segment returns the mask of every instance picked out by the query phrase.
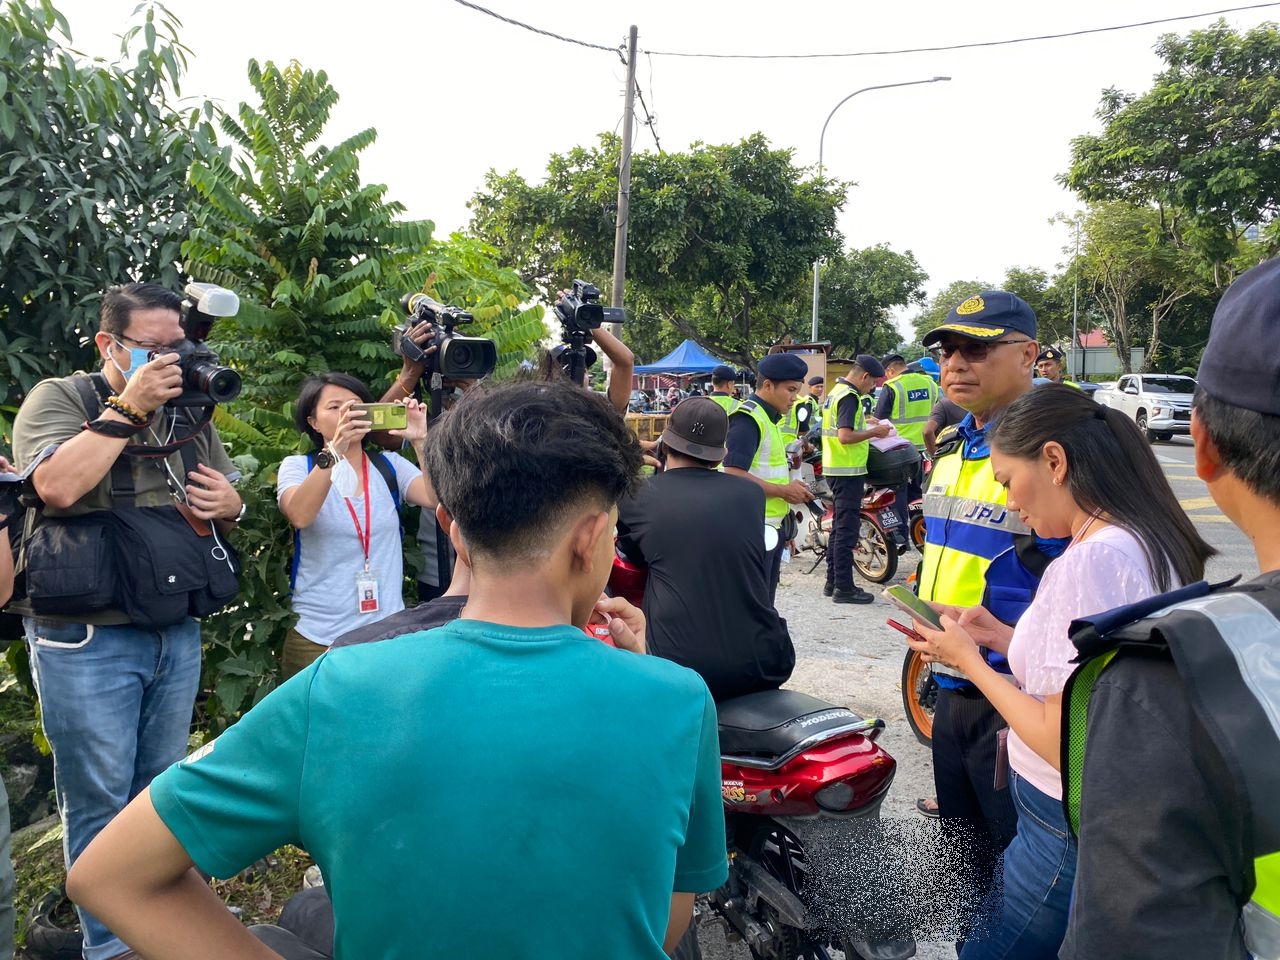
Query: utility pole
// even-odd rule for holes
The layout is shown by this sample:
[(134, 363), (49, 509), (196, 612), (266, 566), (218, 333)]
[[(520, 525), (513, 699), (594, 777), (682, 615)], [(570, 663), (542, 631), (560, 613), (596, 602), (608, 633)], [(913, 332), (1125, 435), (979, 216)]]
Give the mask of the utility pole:
[(1072, 377), (1080, 375), (1080, 370), (1071, 371), (1070, 367), (1077, 367), (1076, 359), (1081, 350), (1080, 342), (1078, 334), (1078, 294), (1079, 280), (1078, 276), (1080, 243), (1080, 215), (1078, 212), (1074, 222), (1075, 230), (1075, 253), (1072, 266), (1073, 280), (1073, 308), (1072, 315), (1073, 327), (1071, 361), (1069, 365), (1068, 376)]
[[(635, 82), (638, 36), (637, 26), (632, 25), (629, 31), (624, 119), (622, 126), (622, 144), (618, 180), (617, 219), (616, 223), (614, 261), (611, 295), (611, 305), (619, 308), (623, 306), (629, 220), (631, 160), (634, 120)], [(617, 336), (621, 336), (619, 325), (611, 324), (609, 330)]]

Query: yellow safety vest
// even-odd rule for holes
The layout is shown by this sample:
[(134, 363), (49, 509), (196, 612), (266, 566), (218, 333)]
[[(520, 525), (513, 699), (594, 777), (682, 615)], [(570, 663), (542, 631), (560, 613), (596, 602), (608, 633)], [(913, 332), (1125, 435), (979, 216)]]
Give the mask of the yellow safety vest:
[(814, 397), (807, 396), (796, 401), (783, 417), (779, 424), (779, 428), (788, 443), (799, 435), (799, 421), (796, 412), (802, 407), (808, 407), (810, 414), (806, 428), (806, 432), (818, 425), (816, 417), (820, 417), (820, 406)]
[(706, 395), (723, 408), (727, 414), (731, 414), (738, 407), (739, 403), (737, 398), (731, 395), (714, 392)]
[(822, 415), (822, 464), (824, 477), (862, 476), (867, 473), (866, 465), (869, 452), (869, 440), (846, 444), (839, 441), (837, 424), (838, 406), (844, 398), (851, 395), (855, 398), (856, 409), (854, 431), (866, 431), (865, 415), (860, 398), (850, 385), (842, 380), (837, 380), (824, 405)]
[(1013, 537), (1031, 532), (1016, 513), (1006, 508), (1006, 491), (994, 478), (989, 458), (965, 460), (962, 454), (963, 442), (957, 438), (953, 446), (935, 459), (925, 487), (923, 504), (926, 532), (924, 555), (918, 578), (918, 594), (924, 600), (965, 607), (981, 604), (984, 595), (986, 571), (993, 559), (1013, 545)]
[[(755, 421), (759, 429), (760, 441), (748, 472), (766, 483), (787, 485), (790, 481), (785, 445), (779, 427), (755, 401), (747, 400), (738, 404), (732, 415), (748, 415)], [(764, 518), (767, 524), (776, 527), (780, 526), (789, 509), (787, 502), (780, 497), (766, 497)]]
[(889, 416), (899, 435), (911, 441), (918, 450), (925, 450), (924, 430), (932, 409), (938, 397), (938, 388), (931, 378), (922, 373), (906, 372), (884, 383), (884, 387), (892, 392), (893, 402)]
[(1218, 732), (1214, 739), (1229, 769), (1238, 772), (1237, 789), (1248, 801), (1246, 810), (1251, 821), (1243, 837), (1251, 845), (1242, 852), (1252, 863), (1254, 888), (1240, 915), (1246, 948), (1258, 960), (1280, 960), (1280, 807), (1277, 803), (1274, 771), (1280, 767), (1280, 732), (1275, 718), (1280, 715), (1280, 656), (1280, 599), (1273, 585), (1246, 591), (1227, 589), (1161, 608), (1147, 617), (1100, 633), (1087, 623), (1072, 636), (1081, 652), (1081, 663), (1069, 679), (1063, 693), (1064, 729), (1068, 732), (1062, 753), (1064, 804), (1071, 832), (1078, 833), (1090, 702), (1099, 679), (1115, 659), (1145, 649), (1167, 649), (1186, 688), (1189, 702), (1207, 728)]

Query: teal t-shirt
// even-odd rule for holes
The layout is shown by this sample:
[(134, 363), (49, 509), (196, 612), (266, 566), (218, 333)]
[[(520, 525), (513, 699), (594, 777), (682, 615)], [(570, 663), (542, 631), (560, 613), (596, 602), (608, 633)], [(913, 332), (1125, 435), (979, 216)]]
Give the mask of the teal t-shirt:
[(283, 844), (303, 844), (320, 865), (335, 906), (337, 959), (508, 956), (527, 958), (660, 958), (672, 893), (713, 891), (727, 879), (715, 704), (698, 674), (667, 661), (616, 650), (569, 626), (529, 629), (459, 619), (437, 630), (331, 651), (264, 699), (221, 737), (160, 775), (149, 788), (156, 811), (196, 863), (212, 875), (227, 878)]

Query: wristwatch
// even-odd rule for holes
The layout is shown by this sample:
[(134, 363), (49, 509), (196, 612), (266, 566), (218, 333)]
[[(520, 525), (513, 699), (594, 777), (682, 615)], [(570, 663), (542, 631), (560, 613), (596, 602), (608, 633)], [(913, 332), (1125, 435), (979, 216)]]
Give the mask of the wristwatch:
[(247, 513), (247, 503), (243, 502), (237, 515), (233, 518), (231, 518), (231, 522), (238, 524), (243, 521)]
[(330, 469), (336, 464), (337, 459), (327, 448), (323, 448), (315, 455), (315, 465), (321, 469)]

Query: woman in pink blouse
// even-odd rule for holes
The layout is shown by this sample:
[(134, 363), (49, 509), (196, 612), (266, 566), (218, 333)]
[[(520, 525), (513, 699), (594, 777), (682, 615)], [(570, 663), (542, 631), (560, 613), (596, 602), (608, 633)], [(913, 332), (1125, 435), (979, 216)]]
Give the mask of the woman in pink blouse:
[[(1205, 560), (1215, 552), (1199, 535), (1177, 501), (1146, 439), (1133, 421), (1069, 386), (1045, 385), (1030, 392), (1011, 405), (990, 434), (991, 462), (996, 480), (1007, 489), (1007, 506), (1042, 538), (1071, 538), (1068, 547), (1046, 570), (1035, 598), (1014, 628), (1000, 622), (983, 608), (941, 608), (943, 630), (915, 624), (923, 639), (909, 641), (928, 661), (938, 660), (964, 672), (1008, 721), (1009, 783), (1018, 812), (1018, 834), (1004, 853), (1003, 907), (998, 923), (982, 938), (968, 941), (959, 956), (964, 960), (1056, 958), (1066, 928), (1077, 851), (1063, 815), (1060, 758), (1062, 693), (1076, 652), (1067, 634), (1072, 620), (1132, 603), (1202, 578)], [(978, 645), (1007, 653), (1017, 686), (985, 664)]]

